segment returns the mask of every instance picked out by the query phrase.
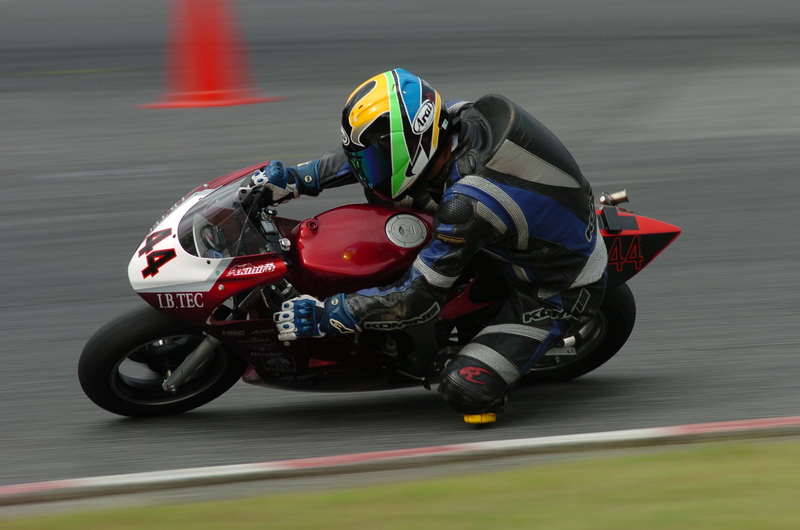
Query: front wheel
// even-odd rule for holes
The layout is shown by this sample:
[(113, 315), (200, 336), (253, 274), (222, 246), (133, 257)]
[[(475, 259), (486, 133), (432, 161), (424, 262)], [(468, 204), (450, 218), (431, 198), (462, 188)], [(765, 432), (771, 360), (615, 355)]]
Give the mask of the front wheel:
[(563, 382), (579, 377), (594, 370), (606, 362), (620, 350), (630, 336), (635, 323), (636, 307), (632, 292), (625, 283), (606, 291), (603, 303), (592, 327), (588, 334), (577, 347), (576, 353), (568, 355), (554, 355), (555, 351), (548, 352), (537, 361), (529, 372), (522, 377), (523, 383)]
[(85, 393), (95, 404), (113, 413), (133, 417), (146, 417), (178, 414), (204, 405), (221, 395), (237, 382), (247, 367), (245, 359), (221, 346), (215, 349), (211, 357), (200, 365), (174, 393), (162, 389), (162, 383), (203, 340), (205, 335), (188, 325), (149, 306), (142, 306), (120, 316), (103, 326), (87, 343), (81, 355), (78, 368), (79, 381)]

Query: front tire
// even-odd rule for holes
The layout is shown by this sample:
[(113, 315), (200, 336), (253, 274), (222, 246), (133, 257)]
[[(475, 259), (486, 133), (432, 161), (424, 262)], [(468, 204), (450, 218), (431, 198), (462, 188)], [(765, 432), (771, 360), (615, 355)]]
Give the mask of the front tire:
[(247, 367), (247, 361), (221, 346), (173, 393), (165, 392), (161, 386), (168, 373), (175, 370), (204, 338), (204, 334), (175, 318), (164, 314), (149, 306), (141, 306), (122, 315), (103, 326), (87, 343), (81, 355), (78, 368), (79, 381), (86, 395), (98, 406), (115, 414), (132, 417), (147, 417), (178, 414), (201, 406), (220, 396), (237, 382)]
[(523, 376), (521, 382), (530, 383), (564, 382), (581, 376), (594, 370), (612, 358), (625, 344), (634, 327), (636, 315), (636, 306), (632, 292), (626, 284), (622, 284), (606, 291), (604, 300), (596, 318), (596, 326), (586, 341), (577, 347), (577, 355), (554, 356), (545, 354), (534, 365), (530, 372)]

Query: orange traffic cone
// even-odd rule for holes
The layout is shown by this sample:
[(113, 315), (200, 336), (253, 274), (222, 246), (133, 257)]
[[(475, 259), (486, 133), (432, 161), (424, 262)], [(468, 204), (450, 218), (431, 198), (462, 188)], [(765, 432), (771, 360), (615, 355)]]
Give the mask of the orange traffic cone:
[(173, 11), (172, 30), (167, 59), (167, 79), (168, 91), (161, 102), (142, 105), (143, 108), (167, 108), (223, 106), (259, 103), (277, 100), (282, 98), (260, 96), (255, 90), (248, 88), (250, 83), (244, 51), (237, 34), (231, 11), (226, 7), (224, 0), (173, 0)]

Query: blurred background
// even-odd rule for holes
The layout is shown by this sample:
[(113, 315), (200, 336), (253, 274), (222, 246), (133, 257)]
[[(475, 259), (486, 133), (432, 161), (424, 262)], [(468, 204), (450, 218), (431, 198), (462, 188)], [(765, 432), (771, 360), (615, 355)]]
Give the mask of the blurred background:
[[(168, 96), (166, 52), (173, 27), (168, 0), (0, 0), (0, 246), (4, 251), (0, 290), (0, 484), (458, 443), (687, 423), (798, 415), (800, 398), (797, 206), (800, 195), (800, 5), (796, 0), (716, 0), (640, 2), (633, 0), (495, 0), (491, 2), (347, 0), (228, 1), (242, 42), (249, 89), (280, 100), (260, 104), (211, 108), (141, 109)], [(529, 110), (565, 142), (598, 192), (628, 188), (632, 210), (681, 226), (684, 234), (631, 284), (640, 310), (636, 329), (622, 353), (596, 372), (568, 384), (518, 389), (502, 421), (490, 429), (474, 430), (449, 411), (434, 392), (418, 389), (372, 394), (291, 394), (240, 385), (215, 402), (181, 417), (143, 421), (121, 419), (99, 409), (83, 396), (76, 378), (77, 359), (88, 337), (108, 319), (140, 303), (127, 282), (126, 264), (156, 219), (189, 189), (218, 175), (271, 158), (298, 164), (337, 147), (341, 107), (353, 88), (367, 78), (394, 67), (404, 67), (429, 81), (447, 99), (473, 99), (487, 93), (503, 93)], [(299, 219), (345, 202), (362, 200), (361, 189), (351, 186), (281, 207), (281, 214)]]

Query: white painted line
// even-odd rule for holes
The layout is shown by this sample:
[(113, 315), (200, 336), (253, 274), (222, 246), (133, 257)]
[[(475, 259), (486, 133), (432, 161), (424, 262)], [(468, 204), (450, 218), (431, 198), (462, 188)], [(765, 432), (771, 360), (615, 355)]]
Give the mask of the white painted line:
[(617, 448), (677, 443), (691, 443), (719, 438), (780, 436), (800, 434), (800, 416), (780, 418), (748, 420), (602, 432), (471, 443), (291, 460), (149, 472), (0, 486), (0, 506), (74, 499), (175, 488), (271, 479), (330, 475), (425, 466), (477, 458), (495, 458), (609, 448)]

